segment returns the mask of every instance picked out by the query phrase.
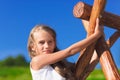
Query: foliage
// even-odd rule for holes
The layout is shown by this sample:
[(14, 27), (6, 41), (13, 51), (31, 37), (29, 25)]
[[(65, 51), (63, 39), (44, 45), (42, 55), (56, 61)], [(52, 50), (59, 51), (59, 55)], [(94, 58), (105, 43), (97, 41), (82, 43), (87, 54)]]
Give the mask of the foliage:
[(10, 56), (5, 59), (1, 61), (0, 62), (0, 80), (32, 80), (32, 79), (29, 67), (29, 63), (28, 63), (23, 55), (19, 55), (15, 57)]
[(18, 56), (14, 58), (15, 57), (10, 56), (2, 61), (0, 61), (0, 66), (10, 66), (8, 67), (15, 66), (25, 66), (29, 65), (24, 56), (22, 55), (18, 55)]

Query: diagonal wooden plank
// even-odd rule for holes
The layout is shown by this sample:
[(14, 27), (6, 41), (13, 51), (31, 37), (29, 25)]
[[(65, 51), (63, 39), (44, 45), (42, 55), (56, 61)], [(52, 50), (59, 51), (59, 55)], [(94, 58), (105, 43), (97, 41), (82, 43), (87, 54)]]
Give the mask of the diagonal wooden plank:
[[(91, 13), (92, 6), (83, 2), (78, 2), (74, 7), (73, 11), (73, 15), (77, 18), (82, 19), (89, 20)], [(106, 11), (105, 11), (101, 14), (102, 16), (101, 20), (104, 25), (111, 28), (116, 29), (120, 31), (120, 16)]]
[[(93, 54), (92, 58), (90, 62), (86, 67), (84, 71), (81, 76), (81, 78), (82, 80), (86, 80), (90, 73), (92, 72), (99, 61), (99, 58), (96, 52), (96, 49)], [(109, 48), (110, 49), (115, 42), (120, 36), (120, 31), (116, 31), (112, 36), (111, 34), (111, 37), (106, 41)], [(88, 32), (88, 24), (84, 24), (88, 22), (89, 21), (85, 22), (87, 20), (82, 20), (84, 26), (86, 31)], [(82, 53), (82, 52), (81, 51), (81, 53)]]
[(107, 42), (108, 47), (110, 48), (120, 36), (120, 31), (116, 31), (109, 39)]
[[(95, 43), (92, 44), (85, 49), (84, 52), (79, 59), (76, 65), (76, 78), (81, 80), (81, 75), (86, 66), (88, 65), (90, 61), (93, 54), (94, 50)], [(88, 38), (92, 33), (93, 35), (95, 27), (96, 21), (96, 20), (99, 16), (103, 10), (106, 2), (105, 0), (94, 0), (94, 2), (91, 14), (90, 19), (89, 29), (88, 34)]]
[(100, 63), (103, 71), (106, 78), (106, 80), (120, 80), (120, 77), (119, 72), (116, 66), (110, 51), (105, 41), (104, 37), (103, 37), (97, 42), (96, 49), (96, 50), (100, 59)]
[[(113, 59), (111, 55), (111, 53), (104, 39), (104, 37), (101, 37), (103, 38), (99, 41), (97, 41), (101, 44), (103, 44), (101, 48), (99, 44), (99, 46), (96, 47), (98, 47), (97, 50), (99, 54), (100, 60), (102, 67), (104, 73), (107, 80), (119, 80), (120, 78), (119, 74)], [(119, 30), (119, 27), (116, 27), (114, 28)], [(83, 18), (88, 18), (88, 16), (87, 14), (86, 17)], [(101, 53), (103, 56), (100, 57)], [(90, 13), (88, 12), (84, 11), (86, 12), (84, 13)], [(114, 43), (115, 38), (113, 41)], [(104, 65), (105, 62), (106, 65)]]

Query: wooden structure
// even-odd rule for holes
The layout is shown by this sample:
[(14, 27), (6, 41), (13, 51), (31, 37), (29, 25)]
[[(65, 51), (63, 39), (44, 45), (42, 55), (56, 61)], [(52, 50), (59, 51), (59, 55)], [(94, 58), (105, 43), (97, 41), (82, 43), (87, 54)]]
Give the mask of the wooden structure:
[(83, 2), (79, 2), (74, 6), (73, 13), (75, 17), (84, 20), (88, 20), (89, 22), (89, 28), (85, 23), (84, 26), (87, 32), (87, 37), (94, 33), (95, 26), (95, 22), (98, 17), (100, 17), (100, 23), (106, 26), (118, 30), (108, 39), (110, 40), (106, 41), (105, 40), (104, 36), (103, 36), (96, 42), (92, 44), (85, 49), (84, 49), (80, 52), (81, 54), (76, 64), (76, 76), (77, 80), (85, 80), (88, 76), (94, 69), (98, 62), (100, 61), (101, 66), (105, 76), (106, 80), (120, 80), (120, 75), (113, 58), (110, 51), (110, 48), (114, 43), (120, 36), (120, 16), (104, 11), (105, 3), (106, 5), (106, 0), (94, 0), (93, 6), (91, 6)]

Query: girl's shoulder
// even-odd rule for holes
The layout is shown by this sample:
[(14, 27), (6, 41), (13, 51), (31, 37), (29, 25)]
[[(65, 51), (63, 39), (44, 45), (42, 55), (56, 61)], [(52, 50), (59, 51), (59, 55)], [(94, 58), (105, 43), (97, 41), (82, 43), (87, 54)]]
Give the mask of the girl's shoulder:
[(32, 69), (31, 65), (30, 67), (31, 73), (44, 73), (42, 72), (49, 69), (49, 65), (47, 65), (45, 66), (40, 69), (36, 70)]

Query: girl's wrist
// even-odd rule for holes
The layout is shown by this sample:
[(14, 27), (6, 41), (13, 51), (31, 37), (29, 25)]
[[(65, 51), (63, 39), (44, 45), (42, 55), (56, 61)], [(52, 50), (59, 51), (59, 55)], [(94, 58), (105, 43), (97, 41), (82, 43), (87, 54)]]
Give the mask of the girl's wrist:
[(98, 36), (98, 38), (103, 34), (99, 31), (98, 31), (94, 33), (97, 38)]

